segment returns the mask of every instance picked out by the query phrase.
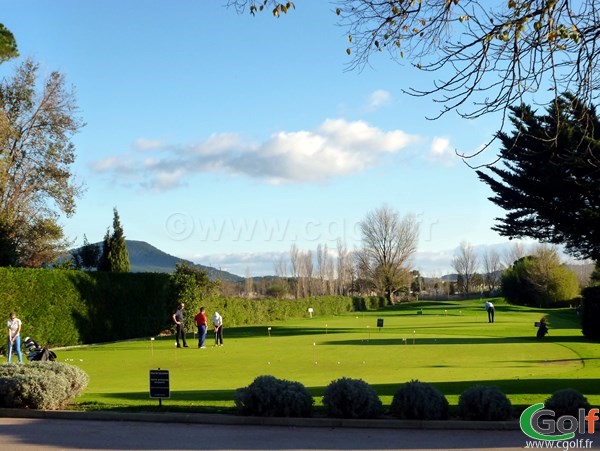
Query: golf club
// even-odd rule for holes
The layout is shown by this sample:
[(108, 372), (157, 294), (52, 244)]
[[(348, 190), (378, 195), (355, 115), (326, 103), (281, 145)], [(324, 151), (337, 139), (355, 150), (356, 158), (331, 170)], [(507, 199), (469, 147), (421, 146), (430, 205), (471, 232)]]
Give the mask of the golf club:
[(11, 362), (12, 354), (13, 343), (10, 342), (10, 338), (9, 340), (9, 344), (8, 355), (8, 362)]

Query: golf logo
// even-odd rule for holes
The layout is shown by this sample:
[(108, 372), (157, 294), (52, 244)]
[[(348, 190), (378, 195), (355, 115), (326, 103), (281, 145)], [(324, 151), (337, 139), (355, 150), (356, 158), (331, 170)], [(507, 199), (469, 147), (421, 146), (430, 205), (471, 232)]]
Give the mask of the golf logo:
[[(565, 442), (574, 439), (577, 433), (582, 434), (594, 434), (596, 423), (599, 419), (600, 408), (593, 408), (586, 412), (584, 408), (579, 409), (577, 417), (570, 415), (564, 415), (557, 418), (555, 412), (550, 409), (545, 409), (544, 403), (539, 403), (531, 406), (524, 410), (520, 417), (520, 427), (523, 433), (535, 440), (540, 440), (548, 442)], [(584, 446), (584, 439), (579, 439), (580, 443), (574, 444), (571, 448)], [(587, 439), (585, 445), (591, 444), (591, 440)]]

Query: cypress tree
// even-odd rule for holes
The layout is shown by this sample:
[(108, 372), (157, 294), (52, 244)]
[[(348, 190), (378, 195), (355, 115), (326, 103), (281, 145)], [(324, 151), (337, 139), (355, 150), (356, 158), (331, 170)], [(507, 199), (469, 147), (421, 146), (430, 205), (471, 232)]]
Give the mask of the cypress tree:
[(102, 246), (102, 251), (98, 263), (97, 267), (98, 271), (103, 271), (107, 272), (111, 270), (110, 265), (109, 257), (110, 253), (110, 237), (109, 228), (107, 228), (104, 238)]
[(130, 272), (130, 261), (123, 229), (121, 225), (119, 216), (116, 208), (114, 208), (113, 227), (113, 233), (110, 239), (110, 251), (108, 256), (110, 271), (115, 272)]

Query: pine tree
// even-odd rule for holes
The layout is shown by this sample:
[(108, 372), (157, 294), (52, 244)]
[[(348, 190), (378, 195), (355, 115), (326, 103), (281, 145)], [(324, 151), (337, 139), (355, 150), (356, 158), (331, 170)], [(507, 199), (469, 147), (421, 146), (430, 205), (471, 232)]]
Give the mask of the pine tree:
[(585, 105), (571, 95), (565, 94), (548, 108), (546, 114), (538, 115), (531, 107), (524, 105), (513, 109), (512, 121), (516, 130), (510, 135), (503, 133), (498, 134), (503, 146), (499, 159), (503, 164), (488, 168), (492, 175), (477, 170), (478, 177), (490, 186), (496, 195), (489, 199), (507, 212), (505, 218), (495, 218), (500, 222), (492, 228), (502, 235), (513, 238), (530, 237), (544, 242), (564, 245), (567, 252), (576, 257), (600, 260), (600, 234), (597, 229), (600, 222), (600, 168), (593, 163), (600, 154), (600, 121), (593, 107)]

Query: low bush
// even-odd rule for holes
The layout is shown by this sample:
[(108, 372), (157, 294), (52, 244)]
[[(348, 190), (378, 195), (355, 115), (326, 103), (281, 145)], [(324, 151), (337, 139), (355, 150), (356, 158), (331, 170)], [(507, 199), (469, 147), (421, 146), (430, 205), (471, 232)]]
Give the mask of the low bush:
[(54, 410), (62, 408), (83, 391), (87, 386), (89, 378), (85, 372), (77, 367), (58, 362), (32, 362), (28, 364), (6, 364), (0, 365), (0, 407), (41, 409), (46, 410)]
[(328, 416), (339, 418), (374, 418), (383, 415), (383, 406), (375, 390), (368, 384), (364, 381), (359, 379), (341, 378), (330, 383), (325, 390), (323, 398), (323, 405)]
[(545, 408), (555, 411), (555, 417), (557, 418), (564, 415), (570, 415), (577, 418), (578, 412), (581, 408), (588, 410), (590, 405), (586, 397), (576, 390), (569, 388), (563, 389), (554, 392), (545, 402)]
[(417, 380), (412, 380), (404, 384), (396, 391), (391, 404), (390, 413), (394, 416), (403, 419), (436, 420), (447, 419), (449, 405), (447, 400), (441, 392), (431, 385)]
[(476, 385), (466, 390), (460, 395), (458, 404), (460, 417), (466, 420), (475, 420), (494, 421), (507, 420), (511, 418), (512, 414), (512, 406), (510, 401), (504, 393), (496, 387), (492, 386), (484, 386)]
[(239, 412), (244, 415), (249, 415), (271, 417), (306, 417), (310, 416), (314, 400), (311, 395), (301, 383), (279, 379), (269, 375), (259, 376), (247, 387), (237, 389), (234, 396), (234, 400)]

